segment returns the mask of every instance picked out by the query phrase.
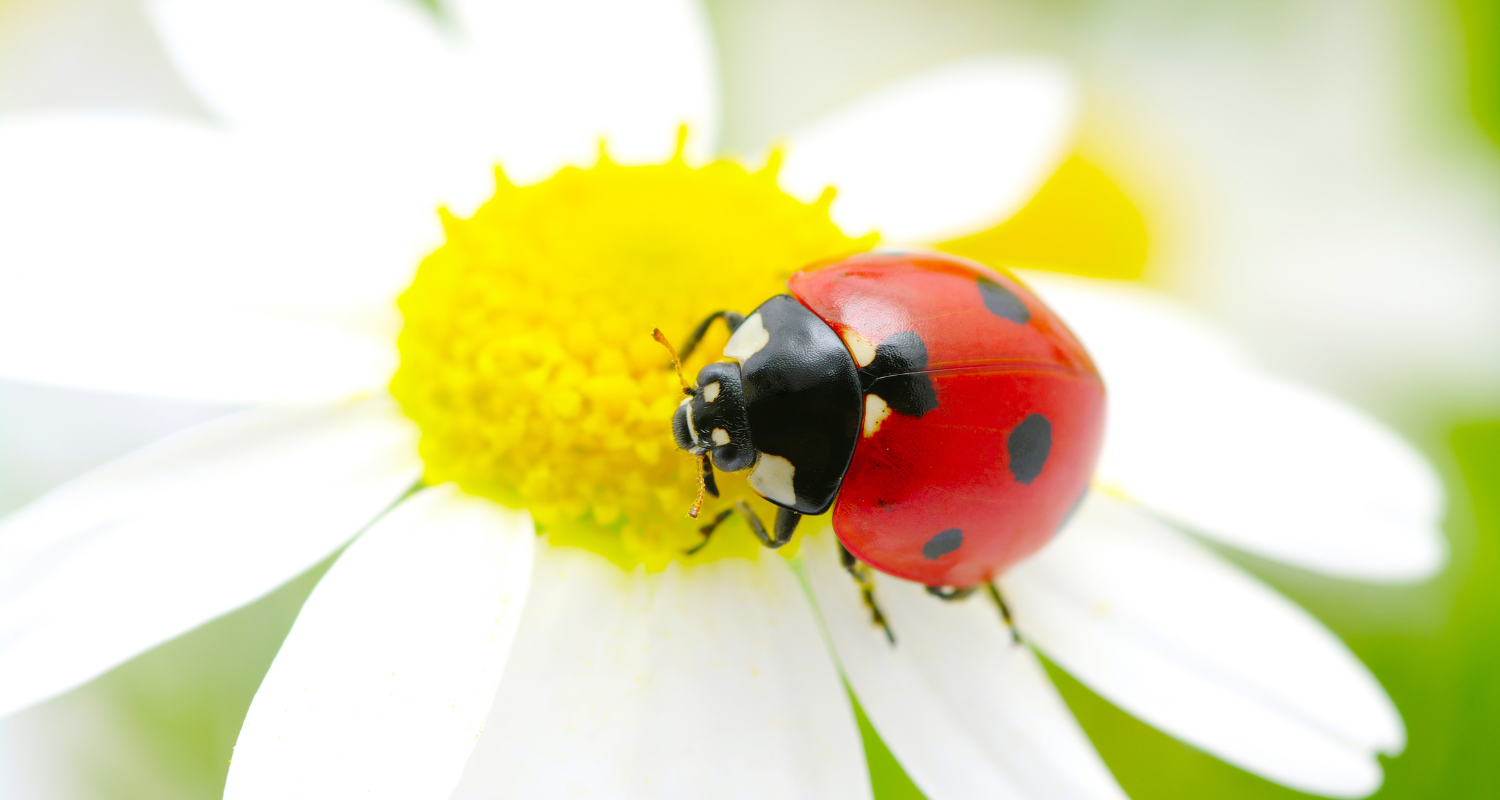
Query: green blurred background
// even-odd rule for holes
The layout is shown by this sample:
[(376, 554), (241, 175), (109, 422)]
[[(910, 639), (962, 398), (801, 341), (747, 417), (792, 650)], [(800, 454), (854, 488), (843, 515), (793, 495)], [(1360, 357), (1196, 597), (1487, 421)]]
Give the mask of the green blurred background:
[[(1388, 761), (1383, 798), (1500, 798), (1500, 269), (1500, 3), (1495, 0), (1176, 2), (1172, 0), (927, 0), (713, 0), (706, 5), (720, 46), (727, 149), (752, 152), (828, 108), (901, 76), (963, 55), (992, 50), (1060, 54), (1076, 64), (1087, 93), (1078, 151), (1029, 207), (1004, 226), (950, 245), (963, 253), (1155, 284), (1212, 316), (1242, 341), (1264, 366), (1360, 404), (1415, 442), (1438, 465), (1448, 489), (1451, 566), (1437, 579), (1419, 586), (1383, 587), (1328, 580), (1223, 550), (1329, 624), (1376, 673), (1407, 719), (1407, 753)], [(258, 602), (132, 661), (87, 686), (18, 716), (6, 729), (14, 774), (0, 773), (0, 798), (217, 798), (243, 712), (321, 567)], [(133, 107), (203, 113), (160, 56), (134, 0), (0, 0), (0, 115), (48, 106)], [(7, 511), (75, 473), (178, 427), (223, 413), (220, 409), (0, 383), (0, 511)], [(1054, 669), (1059, 686), (1125, 789), (1136, 799), (1183, 797), (1280, 798), (1298, 794), (1237, 770), (1138, 723)], [(866, 724), (876, 796), (885, 800), (921, 797)]]

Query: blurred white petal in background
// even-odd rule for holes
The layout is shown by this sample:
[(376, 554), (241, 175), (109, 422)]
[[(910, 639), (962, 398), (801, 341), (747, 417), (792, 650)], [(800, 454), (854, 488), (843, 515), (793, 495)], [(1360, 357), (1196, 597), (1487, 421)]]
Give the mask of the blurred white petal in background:
[[(1080, 16), (1028, 3), (863, 4), (723, 1), (711, 5), (723, 48), (728, 144), (751, 152), (810, 121), (834, 101), (968, 52), (994, 49), (1071, 52), (1090, 94), (1081, 147), (1127, 184), (1152, 221), (1155, 278), (1233, 326), (1262, 362), (1391, 414), (1436, 397), (1463, 406), (1500, 386), (1500, 240), (1495, 231), (1494, 166), (1484, 154), (1435, 155), (1420, 148), (1422, 132), (1405, 131), (1396, 30), (1415, 12), (1393, 4), (1330, 3), (1256, 11), (1168, 4), (1103, 4)], [(0, 114), (48, 107), (131, 108), (206, 116), (169, 68), (138, 7), (120, 0), (11, 0), (0, 8)], [(0, 403), (26, 417), (0, 421), (0, 437), (25, 442), (24, 428), (44, 428), (87, 403), (114, 427), (152, 432), (113, 446), (78, 437), (70, 454), (49, 436), (46, 455), (60, 480), (170, 428), (219, 413), (212, 406), (142, 406), (139, 400), (90, 395), (74, 403), (36, 402), (37, 389), (0, 384)], [(35, 477), (24, 448), (0, 448), (0, 473), (22, 473), (31, 484), (0, 484), (14, 505), (47, 487)], [(217, 113), (255, 119), (253, 97), (211, 102)], [(455, 185), (445, 197), (458, 198), (474, 188)], [(580, 138), (575, 149), (591, 153), (593, 143)], [(392, 14), (425, 14), (414, 4)]]

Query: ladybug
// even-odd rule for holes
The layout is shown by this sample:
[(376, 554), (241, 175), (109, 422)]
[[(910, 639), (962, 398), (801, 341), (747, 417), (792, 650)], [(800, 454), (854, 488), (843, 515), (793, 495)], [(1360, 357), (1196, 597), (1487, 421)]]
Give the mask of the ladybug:
[(1010, 618), (993, 580), (999, 573), (1044, 546), (1078, 506), (1089, 486), (1104, 430), (1105, 387), (1088, 353), (1057, 316), (1010, 274), (941, 253), (868, 253), (795, 273), (788, 281), (789, 293), (771, 297), (747, 315), (718, 311), (703, 321), (684, 344), (684, 359), (717, 320), (732, 331), (722, 359), (703, 368), (675, 413), (672, 425), (676, 445), (699, 458), (705, 492), (718, 496), (712, 471), (750, 471), (748, 481), (755, 491), (778, 508), (769, 532), (743, 500), (703, 527), (705, 541), (730, 513), (740, 513), (763, 544), (774, 549), (788, 543), (801, 517), (830, 511), (845, 567), (857, 578), (876, 622), (886, 629), (865, 566), (924, 585), (936, 596), (956, 600), (984, 586)]

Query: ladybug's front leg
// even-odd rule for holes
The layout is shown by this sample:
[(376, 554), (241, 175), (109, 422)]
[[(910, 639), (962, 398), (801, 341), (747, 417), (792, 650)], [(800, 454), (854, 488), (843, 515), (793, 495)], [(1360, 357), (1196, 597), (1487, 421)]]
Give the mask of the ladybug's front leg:
[(840, 541), (839, 546), (841, 562), (844, 568), (854, 579), (860, 588), (865, 604), (871, 613), (873, 623), (881, 627), (891, 645), (895, 644), (894, 635), (883, 613), (874, 599), (874, 586), (869, 567), (859, 562), (851, 552)]
[(698, 325), (684, 343), (679, 355), (681, 362), (686, 362), (714, 322), (723, 319), (730, 334), (733, 334), (745, 318), (742, 314), (732, 311), (722, 310), (712, 313)]
[(743, 500), (738, 500), (734, 507), (746, 520), (752, 532), (762, 545), (770, 549), (778, 549), (789, 542), (802, 516), (799, 512), (778, 507), (773, 533), (769, 533), (762, 522), (751, 507)]
[(762, 538), (762, 543), (773, 549), (780, 548), (790, 541), (799, 522), (803, 515), (798, 512), (782, 507), (778, 507), (777, 514), (774, 525), (774, 536), (768, 541)]
[(717, 527), (721, 524), (732, 514), (737, 512), (743, 517), (754, 535), (767, 548), (778, 549), (789, 542), (802, 516), (799, 512), (779, 507), (774, 526), (774, 534), (769, 533), (761, 520), (748, 503), (741, 498), (732, 507), (722, 510), (713, 520), (699, 528), (704, 537), (702, 542), (685, 552), (689, 555), (695, 554), (707, 545)]

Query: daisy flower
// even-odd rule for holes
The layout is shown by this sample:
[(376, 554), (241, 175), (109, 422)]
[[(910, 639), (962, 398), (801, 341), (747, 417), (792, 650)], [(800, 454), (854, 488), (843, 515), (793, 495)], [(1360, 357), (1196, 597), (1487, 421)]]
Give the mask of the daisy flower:
[[(674, 450), (669, 423), (680, 395), (650, 330), (683, 331), (716, 308), (751, 309), (806, 263), (887, 242), (932, 243), (988, 226), (1017, 209), (1067, 155), (1076, 103), (1065, 71), (1047, 62), (980, 57), (906, 79), (824, 119), (754, 170), (692, 150), (713, 141), (716, 107), (711, 48), (700, 10), (688, 2), (515, 4), (461, 0), (441, 22), (388, 0), (167, 1), (152, 7), (164, 41), (219, 122), (74, 116), (8, 120), (0, 129), (0, 373), (13, 378), (255, 406), (161, 442), (59, 488), (0, 525), (0, 713), (38, 702), (259, 596), (344, 548), (307, 601), (255, 698), (234, 751), (226, 797), (869, 797), (870, 785), (845, 681), (916, 783), (934, 800), (978, 795), (1117, 798), (1124, 795), (1050, 683), (1032, 647), (1130, 713), (1235, 765), (1304, 791), (1358, 797), (1381, 783), (1377, 754), (1401, 751), (1401, 718), (1369, 672), (1321, 625), (1183, 531), (1339, 577), (1395, 582), (1428, 576), (1443, 560), (1439, 489), (1426, 463), (1359, 412), (1261, 374), (1193, 317), (1141, 289), (1041, 274), (1024, 276), (1091, 348), (1110, 390), (1110, 425), (1095, 491), (1053, 543), (1000, 578), (1024, 647), (982, 602), (940, 603), (915, 585), (876, 575), (876, 592), (900, 643), (892, 648), (839, 568), (832, 535), (810, 523), (793, 560), (764, 552), (733, 522), (694, 557), (696, 463)], [(722, 503), (755, 496), (741, 477), (724, 476)]]

